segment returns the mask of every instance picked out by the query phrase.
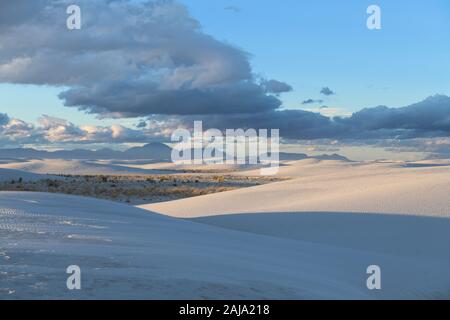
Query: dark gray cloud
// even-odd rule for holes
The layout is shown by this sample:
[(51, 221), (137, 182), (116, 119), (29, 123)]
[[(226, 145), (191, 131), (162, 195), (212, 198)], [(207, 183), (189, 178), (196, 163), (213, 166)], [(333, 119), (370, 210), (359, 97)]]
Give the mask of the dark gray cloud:
[(141, 121), (140, 122), (136, 124), (136, 127), (140, 129), (148, 127), (147, 126), (147, 122), (143, 120)]
[[(280, 129), (281, 136), (287, 139), (342, 139), (353, 140), (404, 139), (440, 137), (450, 137), (450, 96), (436, 95), (414, 104), (400, 108), (377, 107), (364, 109), (354, 113), (349, 117), (328, 117), (317, 113), (301, 110), (275, 110), (254, 114), (233, 114), (225, 116), (215, 115), (172, 117), (170, 126), (191, 126), (195, 120), (203, 120), (205, 127), (224, 129), (229, 128), (255, 128)], [(163, 121), (164, 117), (157, 120)]]
[(71, 0), (45, 0), (21, 1), (1, 1), (0, 6), (0, 21), (8, 21), (0, 29), (0, 82), (58, 86), (66, 89), (59, 95), (66, 105), (104, 116), (129, 117), (157, 114), (208, 114), (262, 112), (279, 108), (282, 103), (276, 96), (293, 88), (277, 80), (257, 83), (249, 62), (249, 55), (241, 49), (217, 40), (203, 32), (199, 23), (189, 15), (186, 7), (174, 1), (152, 1), (141, 3), (125, 0), (79, 0), (75, 2), (82, 10), (82, 29), (69, 31), (66, 27), (66, 7), (75, 3)]
[(327, 96), (330, 96), (335, 94), (335, 92), (330, 89), (331, 88), (325, 87), (321, 89), (320, 94)]
[(450, 97), (442, 95), (434, 95), (420, 102), (401, 108), (389, 108), (385, 106), (381, 106), (372, 108), (367, 108), (355, 113), (350, 118), (334, 118), (335, 122), (343, 127), (348, 128), (349, 132), (360, 133), (366, 133), (366, 135), (371, 135), (383, 137), (413, 138), (417, 137), (436, 136), (446, 136), (450, 135)]
[(0, 125), (3, 125), (7, 124), (10, 120), (8, 115), (6, 114), (0, 113)]
[(323, 103), (323, 100), (319, 99), (306, 99), (308, 100), (304, 100), (302, 103), (303, 105), (312, 104), (319, 104)]
[(159, 90), (153, 85), (154, 90), (150, 88), (150, 83), (136, 83), (94, 84), (89, 87), (80, 87), (69, 90), (60, 94), (60, 98), (64, 100), (66, 106), (73, 106), (91, 113), (96, 113), (113, 117), (137, 117), (152, 114), (175, 114), (179, 115), (200, 114), (218, 114), (250, 112), (258, 113), (278, 108), (281, 104), (276, 97), (268, 95), (263, 87), (251, 82), (243, 81), (237, 83), (211, 86), (207, 89), (182, 89), (173, 89)]
[(276, 80), (272, 79), (270, 80), (263, 80), (261, 84), (267, 93), (280, 94), (285, 92), (289, 92), (293, 90), (292, 86), (286, 83)]
[[(195, 115), (171, 117), (171, 122), (166, 129), (169, 133), (178, 127), (183, 127), (192, 128), (194, 121), (202, 120), (205, 129), (212, 128), (223, 130), (230, 128), (242, 128), (246, 129), (250, 128), (261, 129), (280, 129), (280, 133), (284, 138), (291, 139), (312, 139), (325, 138), (332, 135), (334, 126), (331, 119), (318, 113), (300, 110), (278, 110), (252, 114), (208, 115)], [(150, 119), (163, 124), (168, 116), (154, 116)]]

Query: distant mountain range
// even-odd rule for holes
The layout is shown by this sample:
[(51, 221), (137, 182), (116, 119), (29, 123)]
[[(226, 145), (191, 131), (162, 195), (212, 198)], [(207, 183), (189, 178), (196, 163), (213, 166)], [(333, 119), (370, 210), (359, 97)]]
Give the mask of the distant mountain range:
[[(106, 148), (94, 151), (83, 149), (53, 151), (53, 152), (28, 148), (0, 149), (0, 163), (2, 159), (62, 159), (85, 160), (149, 160), (165, 162), (171, 160), (171, 155), (172, 149), (168, 146), (162, 143), (150, 143), (140, 147), (135, 147), (122, 151), (118, 151)], [(280, 152), (279, 159), (283, 161), (292, 161), (312, 158), (322, 160), (333, 160), (350, 161), (345, 157), (337, 154), (327, 155), (311, 156), (301, 153), (290, 153)]]
[(310, 157), (310, 158), (314, 158), (320, 160), (334, 160), (350, 162), (350, 160), (344, 156), (340, 155), (335, 153), (336, 154), (330, 154), (332, 155), (326, 154), (315, 156)]
[(122, 151), (118, 151), (106, 148), (94, 151), (83, 149), (67, 150), (55, 151), (51, 152), (29, 148), (1, 149), (0, 152), (0, 158), (7, 158), (40, 159), (94, 159), (98, 160), (109, 159), (134, 159), (143, 159), (163, 161), (170, 161), (171, 157), (171, 148), (163, 143), (152, 143), (139, 147), (135, 147)]
[(307, 159), (328, 160), (346, 161), (346, 162), (350, 161), (349, 159), (341, 155), (337, 154), (325, 154), (314, 156), (308, 156), (307, 154), (299, 153), (290, 153), (280, 152), (279, 155), (279, 159), (282, 160), (287, 161), (291, 161)]

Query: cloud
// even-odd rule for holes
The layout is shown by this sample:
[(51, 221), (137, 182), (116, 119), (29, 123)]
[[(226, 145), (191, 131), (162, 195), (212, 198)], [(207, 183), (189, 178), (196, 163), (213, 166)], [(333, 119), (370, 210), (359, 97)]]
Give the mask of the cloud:
[(332, 118), (340, 116), (341, 117), (348, 117), (352, 115), (353, 114), (344, 108), (334, 107), (323, 106), (319, 106), (321, 107), (312, 108), (308, 108), (304, 110), (319, 113), (325, 116)]
[[(190, 127), (195, 120), (204, 120), (204, 128), (216, 128), (220, 129), (235, 128), (280, 129), (281, 136), (287, 139), (301, 140), (318, 139), (341, 139), (358, 141), (384, 139), (405, 139), (443, 137), (450, 137), (450, 96), (436, 95), (414, 104), (400, 108), (377, 107), (363, 109), (347, 117), (333, 116), (339, 109), (328, 108), (323, 110), (324, 115), (317, 112), (301, 110), (275, 110), (254, 114), (207, 115), (199, 116), (185, 116), (171, 117), (170, 127), (175, 128), (179, 126)], [(164, 117), (158, 117), (159, 123), (164, 122)]]
[[(14, 25), (20, 25), (26, 21), (30, 21), (30, 17), (37, 12), (41, 10), (45, 4), (47, 0), (35, 0), (31, 1), (27, 0), (16, 0), (14, 1), (3, 1), (0, 5), (0, 28), (3, 28)], [(15, 12), (12, 16), (11, 12)]]
[(235, 13), (237, 13), (241, 12), (241, 8), (240, 7), (229, 5), (231, 6), (228, 6), (224, 7), (224, 10), (231, 11)]
[(336, 147), (328, 146), (311, 146), (307, 148), (308, 153), (309, 152), (338, 152), (342, 149)]
[(267, 93), (280, 94), (285, 92), (289, 92), (293, 90), (292, 86), (286, 83), (277, 80), (271, 79), (273, 80), (263, 80), (261, 84)]
[(250, 82), (244, 81), (230, 85), (215, 85), (205, 89), (196, 89), (158, 90), (154, 85), (152, 89), (148, 83), (137, 82), (132, 84), (129, 80), (126, 84), (94, 84), (89, 87), (80, 87), (69, 90), (60, 94), (60, 98), (65, 99), (65, 106), (74, 106), (91, 113), (96, 113), (108, 117), (136, 117), (154, 114), (176, 114), (180, 115), (201, 114), (254, 113), (277, 109), (282, 104), (276, 97), (267, 95), (264, 87)]
[(47, 141), (52, 142), (60, 142), (71, 141), (76, 139), (80, 139), (84, 134), (83, 130), (70, 122), (65, 120), (45, 115), (38, 120), (38, 122), (40, 125), (39, 131), (43, 132), (42, 133), (42, 137)]
[(367, 108), (355, 113), (350, 118), (335, 118), (336, 123), (347, 128), (352, 132), (385, 137), (409, 138), (434, 136), (446, 136), (450, 135), (450, 97), (443, 95), (434, 95), (420, 102), (401, 108), (389, 108), (385, 106), (380, 106), (372, 108)]
[(304, 100), (302, 103), (303, 105), (312, 104), (319, 104), (323, 103), (323, 100), (319, 99), (315, 100), (317, 99), (306, 99), (308, 100)]
[(140, 121), (140, 122), (136, 124), (136, 127), (142, 129), (142, 128), (146, 128), (147, 126), (147, 122), (143, 120)]
[(0, 146), (7, 145), (12, 145), (37, 142), (38, 138), (34, 130), (34, 126), (23, 121), (18, 119), (11, 118), (6, 115), (4, 115), (0, 118), (4, 119), (0, 121)]
[(0, 125), (3, 125), (8, 123), (9, 122), (9, 118), (7, 114), (0, 113)]
[(335, 91), (334, 93), (330, 88), (326, 87), (325, 87), (321, 89), (320, 94), (327, 96), (335, 95)]
[(6, 146), (32, 144), (50, 145), (59, 144), (83, 144), (106, 143), (111, 144), (116, 143), (139, 142), (148, 142), (153, 140), (161, 134), (154, 130), (134, 130), (116, 124), (109, 126), (98, 126), (88, 125), (78, 126), (67, 120), (45, 115), (38, 119), (37, 125), (28, 123), (19, 119), (10, 118), (6, 115), (2, 119), (7, 119), (7, 122), (3, 121), (0, 125), (0, 146), (4, 147)]
[(0, 83), (47, 85), (65, 88), (59, 96), (67, 107), (74, 107), (106, 117), (135, 117), (156, 114), (216, 114), (262, 112), (278, 109), (282, 104), (276, 95), (293, 89), (288, 85), (276, 80), (258, 83), (252, 71), (247, 53), (227, 43), (219, 41), (203, 32), (199, 22), (190, 16), (185, 6), (174, 1), (150, 1), (142, 3), (125, 0), (76, 1), (82, 11), (82, 29), (69, 31), (65, 27), (67, 6), (74, 3), (70, 0), (43, 0), (29, 1), (0, 1), (0, 41), (1, 45), (0, 60)]
[[(280, 129), (280, 134), (285, 138), (314, 139), (328, 136), (333, 133), (328, 131), (332, 128), (332, 120), (318, 113), (300, 110), (278, 110), (252, 114), (248, 113), (244, 114), (216, 115), (207, 115), (195, 116), (195, 115), (171, 117), (170, 127), (165, 129), (170, 132), (179, 127), (192, 129), (194, 121), (202, 120), (205, 131), (207, 128), (216, 128), (222, 130), (235, 128), (276, 129)], [(152, 120), (164, 123), (167, 116), (154, 116)]]
[(35, 130), (40, 135), (42, 140), (52, 143), (81, 143), (85, 144), (94, 143), (116, 143), (139, 142), (148, 142), (152, 137), (156, 136), (156, 132), (141, 130), (135, 130), (116, 124), (109, 126), (102, 126), (86, 125), (78, 126), (66, 120), (61, 119), (49, 116), (43, 116), (38, 120), (39, 126)]
[[(188, 115), (151, 115), (146, 121), (146, 126), (139, 126), (139, 129), (131, 129), (120, 125), (104, 126), (96, 126), (88, 125), (78, 126), (66, 120), (48, 116), (41, 117), (35, 125), (8, 116), (0, 113), (0, 145), (47, 144), (75, 144), (120, 143), (159, 141), (167, 141), (175, 129), (180, 128), (192, 129), (194, 121), (203, 120), (203, 129), (216, 128), (221, 130), (241, 128), (270, 129), (279, 129), (281, 137), (286, 140), (330, 140), (356, 144), (371, 145), (376, 144), (387, 147), (391, 146), (396, 147), (393, 141), (404, 147), (414, 147), (430, 152), (450, 152), (450, 96), (436, 95), (417, 103), (400, 108), (376, 107), (363, 109), (347, 117), (340, 117), (304, 110), (270, 110), (265, 112), (251, 113)], [(323, 109), (332, 113), (333, 109)]]

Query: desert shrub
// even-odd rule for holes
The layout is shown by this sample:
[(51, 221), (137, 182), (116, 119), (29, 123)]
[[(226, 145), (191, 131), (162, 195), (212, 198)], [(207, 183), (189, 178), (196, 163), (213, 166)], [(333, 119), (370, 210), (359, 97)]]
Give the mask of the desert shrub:
[(58, 188), (59, 184), (60, 183), (56, 180), (52, 180), (48, 179), (46, 180), (47, 182), (47, 187), (50, 188)]
[(225, 177), (223, 176), (215, 176), (214, 175), (213, 180), (218, 183), (223, 183), (225, 181)]

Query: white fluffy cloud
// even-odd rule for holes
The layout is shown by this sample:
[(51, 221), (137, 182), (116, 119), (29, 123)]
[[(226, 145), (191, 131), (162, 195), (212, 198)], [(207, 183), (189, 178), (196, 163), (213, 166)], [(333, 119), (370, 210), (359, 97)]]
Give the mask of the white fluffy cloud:
[[(38, 119), (37, 125), (31, 124), (15, 118), (10, 118), (6, 115), (0, 114), (0, 146), (6, 146), (30, 144), (80, 144), (103, 143), (149, 142), (160, 134), (153, 129), (141, 130), (133, 130), (120, 125), (115, 124), (110, 126), (98, 126), (88, 125), (78, 126), (66, 120), (45, 115)], [(6, 118), (7, 121), (1, 120)]]

